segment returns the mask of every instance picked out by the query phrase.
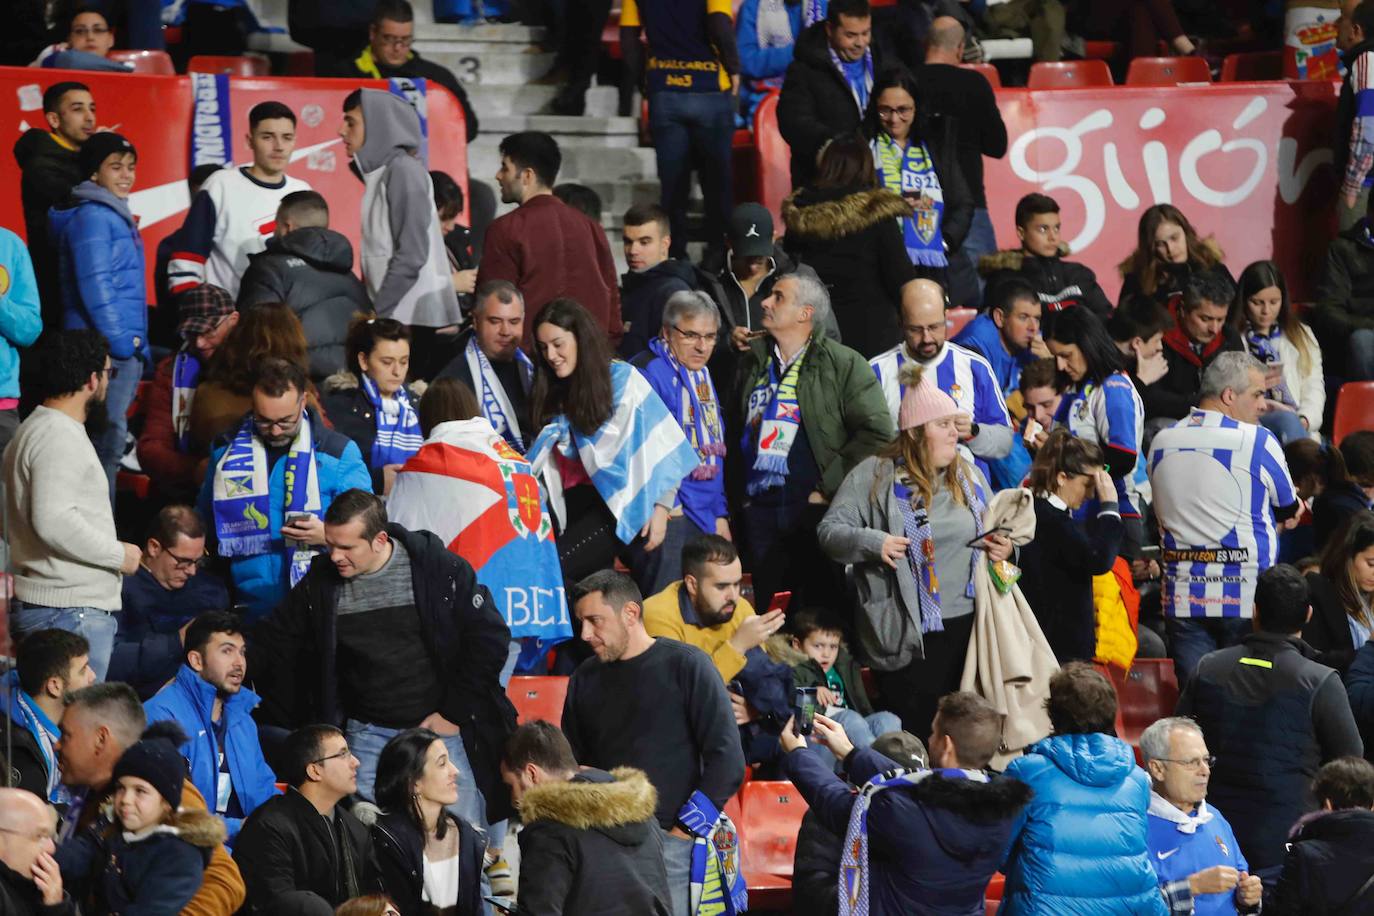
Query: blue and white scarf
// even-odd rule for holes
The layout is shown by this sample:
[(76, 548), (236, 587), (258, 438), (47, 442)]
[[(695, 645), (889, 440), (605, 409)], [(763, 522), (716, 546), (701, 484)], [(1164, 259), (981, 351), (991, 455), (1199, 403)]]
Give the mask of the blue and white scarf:
[[(922, 633), (942, 632), (943, 628), (938, 573), (935, 567), (935, 546), (927, 507), (919, 503), (919, 497), (908, 485), (903, 464), (898, 464), (894, 469), (893, 491), (902, 513), (904, 534), (909, 539), (908, 558), (917, 583)], [(981, 485), (971, 481), (961, 465), (958, 472), (959, 485), (974, 519), (977, 536), (981, 537), (984, 533), (983, 520), (986, 505)], [(973, 564), (978, 563), (979, 553), (974, 550), (965, 595), (970, 598), (974, 597)]]
[(841, 78), (850, 89), (856, 103), (860, 116), (866, 111), (874, 79), (872, 48), (867, 49), (861, 61), (847, 62), (841, 60), (834, 48), (827, 45), (829, 55)]
[(412, 406), (403, 384), (390, 399), (383, 398), (374, 380), (364, 373), (361, 377), (362, 389), (374, 409), (376, 432), (370, 456), (370, 467), (376, 471), (392, 464), (402, 464), (420, 448), (424, 441), (417, 415)]
[(678, 812), (678, 821), (694, 837), (690, 875), (689, 914), (718, 914), (733, 916), (748, 910), (747, 889), (740, 868), (739, 839), (734, 823), (700, 791), (695, 791)]
[(871, 144), (878, 176), (883, 187), (901, 195), (909, 201), (916, 196), (924, 196), (930, 203), (929, 208), (916, 210), (912, 216), (902, 218), (904, 241), (909, 256), (913, 264), (926, 267), (946, 267), (948, 263), (942, 232), (944, 204), (941, 184), (925, 143), (912, 141), (904, 148), (886, 134), (880, 132)]
[[(271, 528), (271, 473), (266, 448), (256, 434), (251, 412), (245, 418), (215, 467), (212, 485), (212, 507), (219, 555), (223, 557), (245, 557), (266, 554), (272, 549), (274, 534)], [(306, 413), (301, 419), (299, 430), (285, 458), (283, 519), (292, 514), (308, 513), (319, 517), (322, 513), (318, 472), (313, 445), (310, 416)], [(315, 550), (304, 545), (290, 547), (290, 584), (294, 587), (307, 571)]]
[(60, 737), (59, 728), (21, 687), (18, 670), (12, 670), (4, 676), (3, 687), (0, 691), (0, 708), (8, 717), (13, 725), (27, 731), (34, 737), (42, 756), (47, 777), (46, 789), (49, 801), (55, 804), (65, 804), (70, 801), (70, 794), (60, 780), (60, 772), (57, 764), (55, 746)]
[(692, 446), (701, 458), (701, 464), (690, 473), (693, 479), (703, 480), (716, 478), (721, 473), (721, 461), (727, 450), (718, 399), (710, 374), (706, 369), (688, 370), (673, 356), (670, 349), (661, 338), (655, 337), (649, 343), (649, 350), (668, 363), (676, 371), (676, 386), (679, 393), (678, 404), (667, 405), (671, 411), (676, 408), (679, 422)]
[(191, 73), (190, 77), (192, 88), (192, 111), (190, 135), (188, 173), (197, 167), (208, 164), (223, 165), (232, 164), (233, 138), (231, 128), (230, 80), (227, 74)]
[[(525, 443), (518, 416), (500, 380), (487, 357), (478, 344), (474, 334), (469, 340), (464, 352), (466, 363), (474, 385), (480, 398), (482, 412), (497, 432), (523, 454), (526, 450)], [(515, 353), (521, 384), (526, 394), (530, 391), (533, 374), (533, 364), (524, 352), (517, 348)]]
[(750, 472), (746, 490), (752, 496), (785, 483), (788, 472), (788, 456), (800, 430), (802, 418), (797, 389), (800, 370), (809, 348), (809, 342), (793, 358), (790, 364), (780, 370), (781, 356), (778, 352), (769, 360), (749, 398), (745, 434), (743, 446), (746, 455), (752, 446), (756, 448), (756, 456)]
[[(1253, 330), (1246, 331), (1246, 342), (1249, 352), (1268, 367), (1281, 362), (1276, 343), (1282, 336), (1282, 331), (1276, 323), (1266, 335)], [(1281, 379), (1279, 385), (1265, 393), (1267, 398), (1294, 407), (1298, 405), (1286, 382)]]
[(874, 776), (861, 790), (851, 810), (848, 828), (845, 837), (839, 875), (839, 916), (868, 916), (870, 904), (870, 861), (867, 817), (875, 794), (890, 788), (909, 788), (932, 776), (949, 779), (965, 779), (976, 782), (986, 783), (990, 781), (987, 774), (979, 770), (950, 769), (909, 771), (897, 769)]
[(172, 383), (172, 422), (178, 450), (184, 453), (189, 450), (190, 428), (190, 418), (195, 393), (201, 371), (201, 364), (199, 358), (184, 347), (174, 356)]

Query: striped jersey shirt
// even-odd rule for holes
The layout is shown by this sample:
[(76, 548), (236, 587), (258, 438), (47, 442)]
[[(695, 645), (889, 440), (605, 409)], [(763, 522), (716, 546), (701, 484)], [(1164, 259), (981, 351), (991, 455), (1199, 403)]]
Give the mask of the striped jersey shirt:
[(1128, 375), (1119, 371), (1108, 376), (1102, 384), (1090, 383), (1071, 386), (1063, 395), (1055, 419), (1055, 425), (1065, 427), (1076, 437), (1094, 442), (1101, 448), (1109, 462), (1127, 461), (1133, 463), (1133, 469), (1115, 479), (1122, 518), (1135, 518), (1140, 516), (1138, 501), (1142, 495), (1148, 495), (1148, 483), (1144, 470), (1144, 457), (1139, 447), (1143, 437), (1144, 412), (1143, 403)]
[(1295, 504), (1297, 497), (1278, 438), (1263, 427), (1232, 419), (1219, 412), (1194, 408), (1189, 416), (1156, 435), (1150, 449), (1149, 472), (1162, 541), (1164, 570), (1163, 611), (1175, 617), (1251, 617), (1257, 574), (1275, 564), (1278, 548), (1274, 511)]

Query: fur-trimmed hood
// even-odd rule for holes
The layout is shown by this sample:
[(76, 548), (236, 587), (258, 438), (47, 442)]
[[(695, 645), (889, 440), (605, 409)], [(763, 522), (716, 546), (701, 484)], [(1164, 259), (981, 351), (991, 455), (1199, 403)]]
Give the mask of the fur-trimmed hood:
[(870, 189), (853, 191), (803, 188), (795, 192), (783, 201), (781, 213), (788, 233), (830, 241), (856, 234), (884, 220), (910, 217), (914, 211), (900, 195), (886, 189)]
[[(946, 853), (957, 859), (967, 860), (988, 855), (1004, 843), (1005, 831), (998, 828), (1013, 820), (1030, 801), (1034, 791), (1021, 780), (995, 775), (986, 783), (965, 779), (943, 778), (937, 772), (922, 780), (910, 789), (910, 793), (930, 822), (932, 837)], [(969, 829), (975, 826), (985, 829)]]
[(762, 647), (765, 653), (774, 661), (791, 667), (795, 667), (807, 661), (809, 657), (801, 650), (792, 646), (790, 637), (782, 633), (775, 633), (766, 640)]
[[(168, 824), (162, 824), (137, 834), (121, 831), (122, 839), (132, 846), (162, 835), (171, 835), (197, 848), (213, 849), (224, 843), (227, 837), (226, 825), (222, 819), (203, 810), (193, 810), (182, 808), (175, 813)], [(107, 803), (112, 824), (117, 823), (113, 816), (113, 801)]]
[[(1003, 270), (1016, 272), (1020, 271), (1026, 258), (1030, 256), (1021, 248), (1005, 249), (980, 257), (978, 263), (978, 270), (981, 275), (988, 276), (995, 272)], [(1070, 248), (1067, 243), (1061, 242), (1058, 248), (1057, 257), (1062, 258), (1068, 257), (1070, 253)]]
[(526, 827), (538, 821), (550, 821), (577, 830), (597, 830), (623, 846), (638, 845), (646, 840), (648, 829), (656, 829), (655, 815), (658, 798), (656, 790), (643, 771), (621, 766), (609, 772), (594, 769), (582, 771), (571, 780), (539, 784), (524, 793), (519, 804), (521, 818)]
[[(322, 391), (327, 394), (338, 393), (357, 390), (361, 388), (361, 381), (355, 373), (349, 370), (342, 370), (327, 377), (322, 384)], [(407, 383), (406, 388), (413, 402), (417, 401), (427, 391), (427, 382), (418, 379)]]

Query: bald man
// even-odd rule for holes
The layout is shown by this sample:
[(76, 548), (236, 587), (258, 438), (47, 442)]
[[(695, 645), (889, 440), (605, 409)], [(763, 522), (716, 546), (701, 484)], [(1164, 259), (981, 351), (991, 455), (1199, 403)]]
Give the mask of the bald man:
[(896, 347), (870, 360), (870, 364), (878, 378), (890, 414), (895, 425), (903, 390), (899, 380), (901, 368), (909, 360), (921, 364), (939, 387), (953, 398), (961, 410), (958, 419), (961, 452), (967, 460), (977, 460), (986, 477), (989, 471), (986, 461), (1004, 458), (1011, 449), (1013, 433), (1009, 414), (993, 369), (985, 358), (973, 351), (947, 341), (946, 302), (944, 290), (937, 282), (927, 279), (909, 281), (902, 289), (901, 316), (904, 341)]
[(53, 838), (56, 821), (56, 812), (36, 795), (24, 789), (0, 788), (0, 913), (9, 916), (76, 916), (76, 908), (64, 891), (60, 871), (53, 855), (55, 848)]

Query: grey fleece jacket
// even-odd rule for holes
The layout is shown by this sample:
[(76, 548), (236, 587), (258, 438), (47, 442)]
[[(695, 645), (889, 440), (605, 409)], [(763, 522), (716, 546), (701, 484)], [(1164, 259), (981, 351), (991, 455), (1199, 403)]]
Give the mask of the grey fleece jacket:
[(460, 317), (458, 300), (451, 281), (428, 170), (417, 154), (422, 142), (419, 116), (407, 101), (387, 91), (365, 89), (360, 93), (366, 140), (353, 157), (366, 185), (362, 207), (362, 268), (377, 314), (408, 324), (435, 327), (456, 323)]

